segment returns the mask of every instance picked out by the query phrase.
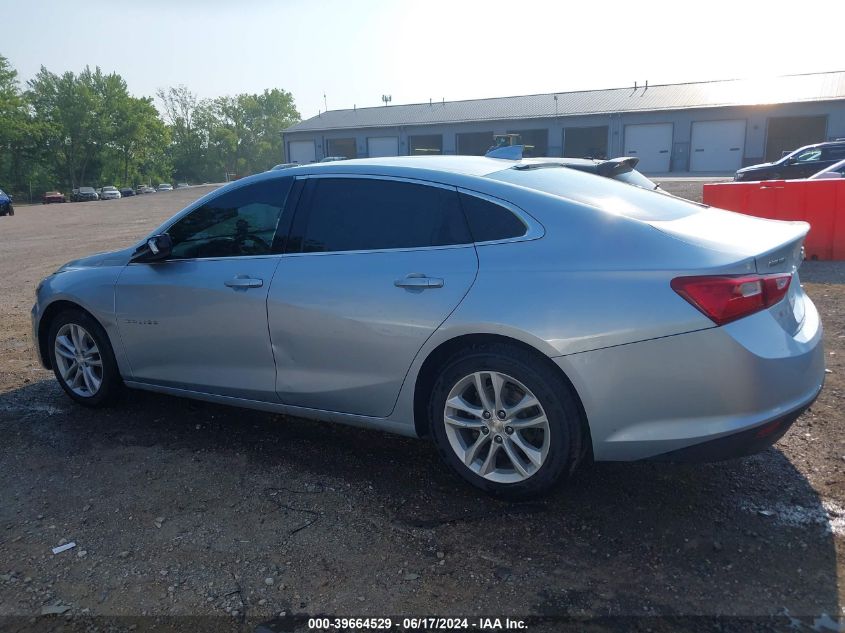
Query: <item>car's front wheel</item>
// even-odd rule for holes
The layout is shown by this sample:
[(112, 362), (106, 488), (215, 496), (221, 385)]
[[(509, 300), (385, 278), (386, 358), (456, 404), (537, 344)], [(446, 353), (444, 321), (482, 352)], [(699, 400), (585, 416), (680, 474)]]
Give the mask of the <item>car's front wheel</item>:
[(433, 388), (429, 409), (432, 434), (441, 456), (464, 479), (489, 493), (514, 498), (526, 498), (547, 492), (573, 467), (580, 455), (583, 440), (579, 410), (569, 387), (559, 374), (529, 352), (518, 347), (497, 344), (477, 347), (453, 357), (442, 370)]
[(51, 325), (48, 342), (53, 370), (63, 390), (75, 401), (86, 406), (95, 407), (101, 406), (111, 401), (119, 390), (122, 383), (111, 346), (104, 330), (91, 316), (79, 310), (68, 310), (58, 315)]

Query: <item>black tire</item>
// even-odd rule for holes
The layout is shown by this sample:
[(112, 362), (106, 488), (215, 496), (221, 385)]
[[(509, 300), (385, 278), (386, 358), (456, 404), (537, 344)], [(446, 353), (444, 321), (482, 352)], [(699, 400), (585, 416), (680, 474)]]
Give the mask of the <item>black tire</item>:
[(15, 214), (13, 205), (10, 204), (8, 208), (8, 215), (10, 216), (14, 216)]
[[(54, 373), (61, 387), (70, 398), (76, 402), (85, 406), (95, 408), (105, 406), (112, 403), (119, 394), (123, 385), (111, 344), (105, 331), (95, 319), (81, 310), (69, 309), (58, 314), (50, 324), (47, 349)], [(61, 328), (68, 324), (75, 324), (80, 326), (89, 334), (96, 344), (102, 364), (102, 378), (100, 386), (93, 396), (83, 396), (73, 391), (62, 376), (56, 352), (56, 338)]]
[[(460, 352), (446, 362), (434, 384), (429, 402), (428, 415), (431, 433), (438, 451), (446, 463), (464, 480), (492, 495), (516, 500), (535, 497), (547, 493), (574, 470), (583, 454), (583, 446), (586, 440), (583, 436), (581, 414), (571, 387), (559, 373), (530, 351), (516, 346), (498, 343), (474, 346)], [(449, 393), (462, 379), (480, 371), (500, 372), (522, 383), (539, 401), (549, 423), (549, 440), (548, 453), (536, 472), (518, 482), (508, 483), (493, 481), (478, 474), (464, 464), (450, 444), (444, 419), (444, 411)]]

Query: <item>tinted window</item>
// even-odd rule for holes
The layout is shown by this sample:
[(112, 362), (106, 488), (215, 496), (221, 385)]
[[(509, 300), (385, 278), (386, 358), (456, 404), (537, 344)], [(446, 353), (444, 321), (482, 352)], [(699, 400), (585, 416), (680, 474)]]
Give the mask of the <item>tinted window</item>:
[(318, 252), (410, 248), (470, 243), (471, 239), (459, 205), (456, 192), (442, 188), (388, 180), (343, 178), (345, 179), (314, 179), (302, 250), (306, 252)]
[(172, 259), (265, 255), (271, 253), (276, 228), (292, 179), (265, 181), (244, 187), (222, 194), (189, 214), (170, 227), (168, 232), (173, 242)]
[(520, 237), (526, 233), (527, 228), (523, 222), (509, 210), (502, 206), (472, 195), (461, 194), (460, 198), (474, 241), (479, 242), (498, 240)]
[(824, 160), (840, 160), (845, 159), (845, 144), (840, 146), (830, 146), (825, 149), (824, 156)]

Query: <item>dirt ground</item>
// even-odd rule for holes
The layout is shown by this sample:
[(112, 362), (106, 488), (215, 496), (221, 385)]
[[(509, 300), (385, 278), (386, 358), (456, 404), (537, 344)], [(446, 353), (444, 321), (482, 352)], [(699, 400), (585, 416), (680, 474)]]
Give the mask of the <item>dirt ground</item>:
[[(73, 405), (31, 352), (29, 312), (37, 282), (69, 259), (129, 244), (209, 188), (192, 189), (106, 202), (20, 207), (16, 216), (0, 218), (0, 610), (0, 629), (69, 630), (78, 622), (98, 631), (86, 616), (119, 616), (107, 630), (137, 630), (179, 622), (193, 630), (246, 627), (280, 615), (397, 616), (401, 615), (534, 616), (528, 630), (713, 630), (844, 630), (845, 602), (845, 415), (842, 410), (845, 368), (845, 263), (807, 262), (801, 280), (823, 315), (829, 375), (821, 397), (773, 449), (746, 459), (703, 465), (644, 463), (599, 464), (583, 471), (547, 499), (514, 505), (487, 498), (448, 473), (428, 443), (375, 432), (132, 391), (113, 409), (92, 411)], [(673, 181), (664, 187), (696, 199), (702, 184)], [(54, 556), (50, 549), (68, 540), (77, 547)], [(45, 608), (66, 613), (36, 618)]]

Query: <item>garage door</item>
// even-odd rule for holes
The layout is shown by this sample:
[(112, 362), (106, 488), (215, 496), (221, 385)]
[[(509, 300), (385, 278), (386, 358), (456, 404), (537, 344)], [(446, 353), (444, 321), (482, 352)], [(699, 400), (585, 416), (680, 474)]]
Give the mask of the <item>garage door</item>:
[(625, 126), (625, 148), (624, 155), (638, 157), (640, 161), (636, 169), (648, 173), (662, 173), (670, 171), (671, 150), (673, 137), (673, 125), (669, 124), (642, 124)]
[(368, 139), (368, 153), (369, 157), (373, 157), (398, 156), (398, 137), (373, 137)]
[(289, 162), (295, 162), (301, 164), (305, 164), (315, 162), (316, 158), (315, 145), (313, 141), (291, 141), (289, 144)]
[(690, 170), (694, 172), (700, 172), (735, 171), (742, 166), (746, 125), (745, 120), (725, 120), (719, 121), (693, 122), (692, 127), (691, 143)]

